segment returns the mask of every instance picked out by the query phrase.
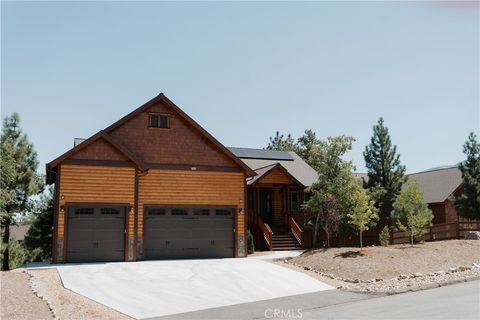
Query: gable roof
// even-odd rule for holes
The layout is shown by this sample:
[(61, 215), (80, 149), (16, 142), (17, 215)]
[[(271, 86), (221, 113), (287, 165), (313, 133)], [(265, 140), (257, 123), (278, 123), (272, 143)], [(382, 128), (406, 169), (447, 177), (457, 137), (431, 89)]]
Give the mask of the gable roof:
[(62, 162), (74, 154), (85, 148), (94, 142), (100, 139), (103, 139), (127, 158), (137, 165), (137, 167), (143, 171), (147, 168), (144, 163), (134, 154), (108, 134), (101, 130), (91, 137), (82, 142), (83, 143), (78, 144), (68, 151), (58, 157), (49, 163), (46, 163), (47, 183), (53, 183), (51, 176), (51, 171)]
[(224, 146), (190, 117), (162, 93), (160, 94), (120, 119), (108, 127), (82, 142), (46, 165), (47, 173), (47, 182), (52, 183), (49, 177), (49, 173), (60, 163), (72, 155), (86, 147), (99, 138), (103, 138), (106, 140), (133, 162), (142, 170), (148, 169), (144, 163), (133, 153), (125, 147), (119, 142), (114, 139), (108, 134), (140, 113), (146, 110), (159, 102), (164, 102), (178, 114), (183, 119), (190, 125), (231, 159), (238, 165), (245, 170), (247, 176), (254, 176), (256, 173), (248, 166), (233, 154), (229, 149)]
[[(295, 152), (287, 151), (278, 151), (283, 153), (283, 157), (286, 153), (293, 160), (277, 160), (278, 154), (272, 157), (271, 150), (239, 148), (228, 148), (233, 152), (247, 165), (254, 170), (259, 175), (265, 175), (266, 171), (273, 168), (275, 165), (280, 164), (282, 169), (286, 170), (286, 172), (303, 186), (308, 187), (310, 186), (318, 180), (318, 173), (311, 167), (299, 156)], [(239, 150), (254, 150), (258, 157), (256, 158), (245, 157)], [(259, 178), (254, 177), (255, 181)], [(250, 151), (249, 155), (253, 153)]]
[(168, 106), (172, 108), (176, 113), (201, 134), (205, 137), (210, 141), (237, 164), (245, 170), (248, 176), (254, 176), (256, 173), (247, 166), (227, 148), (217, 140), (175, 104), (162, 93), (159, 94), (159, 95), (125, 116), (105, 129), (104, 131), (108, 133), (112, 131), (134, 117), (138, 114), (149, 108), (157, 103), (161, 101), (165, 102)]
[(281, 163), (273, 163), (275, 164), (268, 165), (265, 167), (257, 169), (255, 171), (257, 175), (252, 178), (253, 179), (247, 180), (247, 185), (253, 185), (262, 180), (262, 178), (266, 176), (275, 169), (279, 169), (280, 170), (291, 180), (296, 184), (302, 187), (307, 187), (304, 185), (288, 172), (288, 170), (283, 167)]
[[(459, 170), (457, 166), (430, 170), (408, 175), (408, 180), (417, 182), (422, 192), (427, 203), (437, 203), (446, 201), (450, 195), (456, 191), (463, 183), (461, 171)], [(403, 188), (407, 188), (405, 184)]]
[(291, 156), (289, 152), (285, 151), (274, 150), (260, 149), (248, 148), (228, 147), (237, 157), (245, 159), (262, 159), (279, 160), (294, 161), (293, 157)]
[[(438, 203), (446, 201), (450, 195), (462, 186), (463, 182), (461, 171), (458, 169), (458, 165), (453, 166), (444, 166), (423, 171), (417, 173), (407, 174), (408, 180), (418, 183), (419, 186), (427, 203)], [(362, 178), (366, 181), (368, 181), (368, 173), (354, 173), (355, 177)], [(405, 190), (409, 185), (404, 183), (401, 190)]]

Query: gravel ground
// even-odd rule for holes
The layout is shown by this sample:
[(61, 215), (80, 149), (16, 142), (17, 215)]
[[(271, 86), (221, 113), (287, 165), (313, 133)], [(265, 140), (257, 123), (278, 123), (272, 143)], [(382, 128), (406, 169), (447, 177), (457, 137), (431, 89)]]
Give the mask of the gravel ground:
[(340, 248), (320, 249), (306, 252), (300, 256), (290, 259), (289, 263), (314, 270), (340, 278), (364, 280), (377, 279), (387, 280), (398, 276), (419, 273), (426, 274), (441, 271), (446, 271), (453, 267), (470, 266), (474, 263), (480, 264), (480, 241), (468, 240), (447, 240), (449, 241), (428, 242), (421, 244), (416, 244), (413, 248), (408, 245), (396, 245), (388, 247), (367, 247), (360, 251), (359, 248)]
[(53, 315), (50, 310), (46, 302), (35, 295), (29, 285), (29, 276), (21, 269), (16, 269), (11, 271), (1, 273), (1, 290), (0, 288), (1, 297), (0, 318), (6, 320), (31, 320), (29, 319), (36, 320), (53, 319)]
[(56, 317), (63, 319), (73, 319), (77, 320), (92, 319), (132, 319), (125, 315), (87, 298), (64, 288), (56, 268), (51, 269), (39, 269), (27, 270), (32, 277), (31, 280), (32, 286), (36, 293), (48, 301)]

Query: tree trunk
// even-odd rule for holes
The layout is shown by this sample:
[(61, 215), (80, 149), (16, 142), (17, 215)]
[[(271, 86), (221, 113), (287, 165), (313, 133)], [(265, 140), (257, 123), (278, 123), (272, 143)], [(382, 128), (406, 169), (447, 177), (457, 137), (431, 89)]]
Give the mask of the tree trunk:
[(324, 228), (325, 234), (326, 232), (327, 242), (327, 248), (330, 248), (330, 235), (327, 229)]
[(362, 238), (362, 230), (359, 231), (360, 235), (360, 249), (364, 248), (363, 247)]
[(4, 224), (4, 231), (2, 239), (3, 253), (2, 271), (8, 271), (9, 269), (9, 245), (8, 247), (10, 235), (9, 233), (10, 221), (7, 219), (5, 219)]
[(314, 228), (313, 242), (313, 246), (314, 248), (318, 248), (318, 238), (320, 226), (320, 210), (317, 214), (317, 215)]
[(411, 231), (411, 247), (415, 246), (414, 245), (414, 233), (415, 232)]

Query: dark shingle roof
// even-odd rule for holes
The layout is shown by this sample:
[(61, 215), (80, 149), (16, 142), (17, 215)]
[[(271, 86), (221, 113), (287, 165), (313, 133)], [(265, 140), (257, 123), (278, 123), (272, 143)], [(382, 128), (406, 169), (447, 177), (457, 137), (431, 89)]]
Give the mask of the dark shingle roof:
[(408, 175), (408, 180), (416, 182), (419, 186), (423, 193), (426, 201), (428, 203), (444, 202), (452, 193), (460, 187), (463, 181), (461, 172), (457, 166), (452, 167), (430, 170)]
[(229, 147), (228, 149), (239, 158), (248, 159), (264, 159), (275, 160), (294, 161), (293, 157), (286, 151), (271, 150), (261, 149), (245, 148)]
[[(237, 157), (258, 174), (246, 183), (248, 184), (252, 184), (278, 163), (292, 176), (302, 184), (308, 187), (318, 180), (317, 172), (311, 167), (299, 156), (294, 152), (278, 151), (259, 149), (233, 148), (229, 148)], [(248, 155), (257, 155), (257, 158), (243, 157), (235, 152), (239, 150), (247, 150)], [(286, 153), (289, 156), (290, 160), (283, 160), (277, 159), (280, 155), (283, 159), (287, 159)]]
[[(463, 182), (461, 172), (458, 168), (458, 164), (454, 166), (443, 166), (412, 174), (407, 174), (408, 181), (417, 182), (421, 190), (427, 203), (434, 203), (443, 202), (460, 187)], [(354, 173), (354, 175), (367, 181), (369, 176), (365, 173)], [(403, 191), (407, 188), (408, 184), (403, 184)]]

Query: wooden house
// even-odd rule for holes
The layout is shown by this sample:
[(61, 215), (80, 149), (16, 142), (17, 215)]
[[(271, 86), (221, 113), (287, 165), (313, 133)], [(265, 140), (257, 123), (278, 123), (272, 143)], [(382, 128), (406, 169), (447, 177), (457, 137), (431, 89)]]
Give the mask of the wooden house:
[(246, 238), (247, 234), (245, 200), (247, 178), (255, 176), (255, 172), (192, 119), (164, 95), (160, 94), (110, 126), (84, 141), (80, 141), (71, 149), (46, 165), (47, 183), (55, 185), (55, 204), (53, 262), (111, 261), (131, 261), (144, 259), (221, 257), (242, 257), (247, 255)]

